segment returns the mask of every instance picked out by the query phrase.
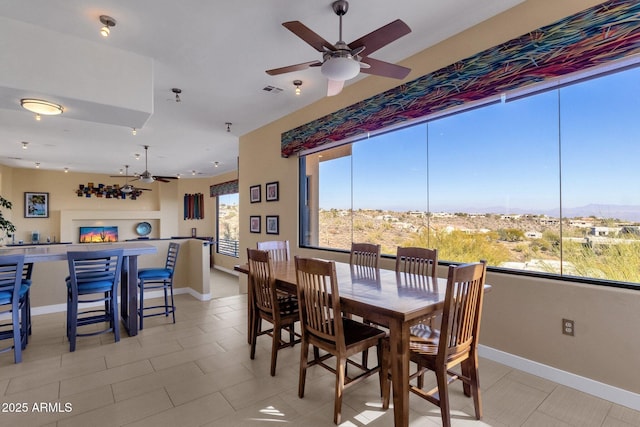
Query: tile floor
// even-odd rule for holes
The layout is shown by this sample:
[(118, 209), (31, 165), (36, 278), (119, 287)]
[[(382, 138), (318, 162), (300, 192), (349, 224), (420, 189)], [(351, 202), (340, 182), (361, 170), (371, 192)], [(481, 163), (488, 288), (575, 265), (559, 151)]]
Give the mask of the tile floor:
[[(246, 340), (246, 295), (238, 295), (201, 302), (187, 295), (176, 297), (178, 323), (172, 324), (163, 317), (147, 319), (144, 330), (136, 337), (123, 336), (119, 343), (114, 343), (111, 334), (79, 339), (76, 352), (69, 353), (65, 336), (64, 313), (34, 316), (32, 337), (21, 364), (14, 365), (11, 352), (0, 355), (0, 426), (93, 426), (208, 426), (213, 427), (279, 425), (312, 427), (333, 425), (333, 376), (320, 368), (311, 368), (308, 375), (305, 399), (297, 398), (299, 346), (279, 351), (277, 376), (269, 377), (270, 339), (261, 336), (255, 361), (249, 360), (249, 347)], [(640, 413), (482, 358), (481, 365), (484, 417), (481, 421), (474, 420), (472, 400), (463, 396), (460, 385), (452, 385), (453, 426), (592, 426), (640, 426)], [(381, 411), (377, 379), (373, 377), (345, 392), (342, 426), (393, 426), (392, 411)], [(411, 396), (410, 426), (441, 426), (438, 409), (417, 397)]]

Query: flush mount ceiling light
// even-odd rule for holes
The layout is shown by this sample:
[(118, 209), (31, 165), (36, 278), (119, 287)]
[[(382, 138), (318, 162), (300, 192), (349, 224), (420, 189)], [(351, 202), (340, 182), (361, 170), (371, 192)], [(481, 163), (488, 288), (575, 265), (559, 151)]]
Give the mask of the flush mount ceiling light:
[(231, 129), (230, 128), (232, 124), (231, 122), (227, 122), (225, 123), (226, 127), (226, 132), (231, 132)]
[(28, 142), (24, 142), (23, 140), (22, 145), (22, 149), (26, 150), (27, 148), (28, 150)]
[(43, 100), (37, 99), (21, 99), (20, 102), (22, 107), (38, 115), (57, 115), (62, 114), (64, 110), (62, 106), (54, 103)]
[(302, 85), (302, 81), (300, 80), (294, 80), (293, 83), (296, 88), (295, 89), (295, 93), (298, 97), (301, 93), (301, 89), (300, 86)]
[(99, 19), (103, 26), (100, 31), (100, 34), (104, 37), (108, 37), (110, 33), (110, 27), (115, 27), (116, 23), (115, 19), (109, 16), (105, 15), (100, 15)]

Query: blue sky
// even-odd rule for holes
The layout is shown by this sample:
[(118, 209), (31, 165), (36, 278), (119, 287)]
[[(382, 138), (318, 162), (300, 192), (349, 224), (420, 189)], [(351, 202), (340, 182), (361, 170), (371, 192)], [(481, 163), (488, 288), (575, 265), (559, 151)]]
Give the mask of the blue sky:
[[(640, 67), (520, 100), (497, 104), (385, 134), (354, 144), (353, 156), (321, 163), (321, 208), (351, 208), (351, 176), (353, 167), (353, 205), (354, 209), (427, 210), (427, 161), (429, 166), (429, 198), (431, 211), (496, 212), (506, 213), (524, 211), (538, 214), (559, 208), (561, 190), (563, 208), (573, 208), (592, 204), (613, 205), (640, 205), (639, 177), (640, 138)], [(559, 170), (560, 154), (562, 158), (562, 188)]]

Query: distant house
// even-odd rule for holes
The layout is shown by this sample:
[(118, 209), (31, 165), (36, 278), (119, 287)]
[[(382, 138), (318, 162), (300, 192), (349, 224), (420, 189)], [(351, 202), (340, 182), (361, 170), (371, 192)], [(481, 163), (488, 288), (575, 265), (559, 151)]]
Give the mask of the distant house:
[(410, 211), (409, 214), (411, 216), (418, 217), (422, 218), (422, 217), (426, 216), (426, 212), (422, 211)]
[(607, 236), (616, 235), (621, 232), (621, 227), (612, 227), (598, 226), (594, 226), (596, 227), (591, 227), (589, 234), (593, 236)]
[(454, 216), (454, 214), (446, 212), (435, 212), (431, 213), (431, 216), (435, 218), (453, 218)]
[(529, 231), (525, 232), (525, 237), (531, 239), (538, 239), (542, 238), (542, 233), (535, 231)]
[(501, 215), (501, 219), (506, 220), (519, 220), (522, 216), (523, 215), (515, 214), (512, 214), (508, 215)]
[(569, 226), (581, 228), (590, 228), (594, 226), (593, 222), (588, 220), (581, 219), (578, 219), (574, 220), (570, 220), (569, 222)]
[(547, 226), (554, 225), (558, 225), (560, 222), (560, 220), (556, 218), (542, 217), (539, 219), (539, 223), (542, 225), (549, 225)]

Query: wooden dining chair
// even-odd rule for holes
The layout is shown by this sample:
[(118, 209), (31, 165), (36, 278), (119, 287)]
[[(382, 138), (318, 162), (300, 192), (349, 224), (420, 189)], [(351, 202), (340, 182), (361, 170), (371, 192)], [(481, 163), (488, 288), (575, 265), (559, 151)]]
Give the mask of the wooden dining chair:
[(7, 352), (13, 350), (14, 354), (14, 363), (20, 363), (22, 360), (23, 341), (28, 333), (26, 322), (23, 309), (26, 302), (26, 291), (22, 284), (22, 275), (24, 263), (24, 255), (0, 255), (0, 317), (3, 321), (0, 325), (0, 340), (12, 340), (12, 345), (0, 349), (0, 353)]
[[(438, 290), (437, 272), (438, 258), (438, 250), (419, 247), (397, 247), (395, 267), (398, 293), (406, 295), (410, 294), (419, 295), (428, 292), (434, 292)], [(441, 312), (439, 311), (427, 318), (422, 319), (419, 324), (411, 326), (410, 331), (412, 335), (426, 335), (430, 334)], [(422, 377), (420, 377), (418, 386), (422, 386)]]
[(395, 272), (406, 278), (405, 283), (410, 287), (412, 282), (420, 283), (419, 278), (424, 277), (430, 277), (434, 283), (437, 282), (438, 250), (419, 247), (398, 247), (396, 254)]
[[(370, 276), (379, 274), (379, 266), (381, 247), (379, 244), (363, 243), (353, 243), (352, 241), (349, 262), (353, 271), (362, 277), (369, 275)], [(362, 364), (366, 369), (368, 365), (368, 347), (362, 351)], [(363, 318), (363, 322), (369, 326), (371, 322), (368, 318)], [(389, 326), (387, 325), (379, 325), (382, 326)]]
[(352, 265), (363, 266), (361, 267), (379, 268), (379, 264), (381, 248), (379, 244), (363, 243), (351, 243), (350, 259), (349, 262)]
[[(446, 292), (440, 329), (425, 336), (410, 336), (410, 358), (418, 367), (417, 371), (410, 379), (423, 376), (427, 370), (435, 372), (437, 386), (427, 392), (421, 387), (410, 384), (410, 391), (440, 407), (443, 427), (451, 426), (448, 385), (455, 380), (462, 380), (465, 395), (473, 397), (476, 418), (481, 419), (482, 415), (477, 348), (482, 310), (486, 269), (486, 261), (475, 263), (449, 267)], [(387, 409), (389, 404), (390, 390), (389, 384), (385, 380), (383, 390), (383, 408)], [(453, 372), (452, 368), (460, 365), (460, 372)], [(384, 362), (387, 373), (389, 367), (387, 358)], [(409, 379), (398, 379), (403, 382)]]
[(272, 261), (288, 261), (290, 258), (290, 245), (288, 240), (283, 241), (267, 241), (257, 242), (257, 250), (265, 250), (270, 252)]
[[(299, 335), (294, 332), (295, 323), (300, 320), (297, 299), (290, 298), (277, 292), (274, 272), (270, 252), (247, 248), (249, 272), (248, 276), (249, 290), (254, 305), (250, 335), (251, 339), (251, 350), (250, 357), (253, 361), (255, 354), (257, 337), (266, 334), (272, 337), (271, 367), (270, 372), (271, 376), (275, 376), (276, 372), (277, 356), (279, 350), (286, 347), (291, 347), (300, 342)], [(262, 330), (262, 319), (273, 324), (271, 329)], [(285, 342), (282, 338), (282, 330), (289, 331), (289, 340)]]
[[(345, 389), (376, 373), (380, 375), (381, 387), (384, 376), (380, 366), (383, 359), (382, 342), (386, 335), (384, 331), (342, 316), (338, 285), (334, 261), (295, 257), (298, 296), (302, 334), (299, 385), (298, 394), (300, 398), (304, 397), (307, 368), (318, 364), (336, 375), (334, 411), (334, 423), (339, 424), (341, 420), (342, 397)], [(377, 347), (378, 363), (375, 367), (369, 369), (349, 358), (371, 347)], [(360, 374), (353, 376), (347, 376), (347, 364), (357, 367)], [(335, 356), (336, 360), (335, 368), (325, 363), (327, 359)], [(314, 346), (314, 358), (309, 362), (309, 346)], [(320, 357), (320, 350), (328, 352)]]

